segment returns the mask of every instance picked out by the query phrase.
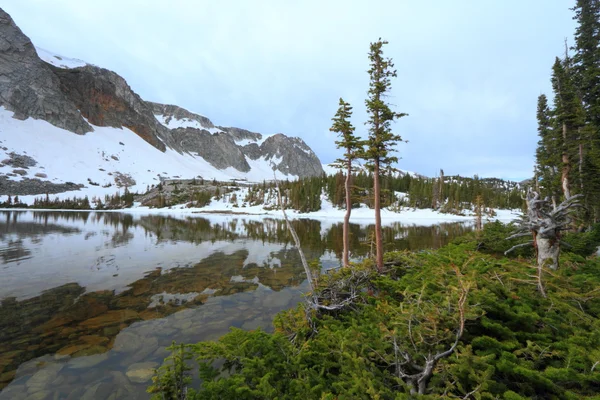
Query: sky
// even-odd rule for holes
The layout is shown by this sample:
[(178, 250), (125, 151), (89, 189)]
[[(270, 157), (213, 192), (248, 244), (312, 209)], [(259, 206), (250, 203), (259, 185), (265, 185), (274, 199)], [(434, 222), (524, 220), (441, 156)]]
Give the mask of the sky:
[(397, 71), (388, 100), (396, 111), (410, 114), (393, 125), (394, 132), (409, 142), (398, 144), (399, 168), (434, 177), (441, 168), (448, 175), (478, 176), (522, 180), (532, 176), (537, 135), (535, 118), (537, 97), (544, 92), (551, 98), (550, 73), (554, 57), (564, 55), (564, 41), (571, 43), (575, 27), (570, 1), (526, 0), (483, 1), (475, 0), (389, 1), (319, 0), (219, 0), (2, 0), (0, 4), (36, 46), (112, 70), (124, 77), (135, 92), (147, 100), (177, 105), (208, 117), (217, 125), (234, 126), (265, 134), (281, 133), (302, 138), (325, 164), (342, 155), (335, 145), (336, 135), (329, 130), (341, 96), (355, 107), (352, 121), (361, 137), (367, 135), (365, 102), (369, 83), (367, 55), (370, 43), (382, 38), (389, 41), (383, 55), (392, 58)]

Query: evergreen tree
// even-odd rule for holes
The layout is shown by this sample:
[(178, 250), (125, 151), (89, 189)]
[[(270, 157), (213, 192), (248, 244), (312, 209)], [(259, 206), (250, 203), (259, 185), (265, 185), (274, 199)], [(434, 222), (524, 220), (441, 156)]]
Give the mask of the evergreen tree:
[(374, 180), (373, 189), (375, 217), (376, 264), (379, 271), (383, 271), (383, 246), (381, 224), (381, 171), (398, 161), (397, 157), (389, 155), (394, 151), (393, 147), (402, 140), (401, 136), (393, 133), (391, 129), (391, 122), (408, 114), (402, 113), (397, 113), (391, 110), (389, 105), (385, 101), (385, 97), (391, 89), (391, 78), (396, 77), (397, 73), (390, 58), (384, 58), (382, 48), (388, 42), (380, 39), (376, 42), (371, 43), (369, 55), (370, 63), (369, 76), (370, 74), (369, 94), (366, 105), (369, 116), (367, 124), (369, 128), (369, 135), (364, 157), (373, 171)]
[(329, 131), (338, 133), (339, 140), (335, 142), (338, 148), (344, 149), (344, 157), (335, 161), (340, 167), (345, 166), (346, 170), (346, 174), (344, 186), (345, 193), (346, 211), (343, 226), (343, 251), (342, 260), (343, 266), (349, 266), (349, 247), (350, 243), (349, 236), (349, 223), (352, 207), (351, 184), (353, 161), (360, 157), (362, 152), (362, 143), (359, 138), (354, 133), (355, 128), (349, 120), (352, 114), (352, 107), (340, 97), (338, 110), (333, 120), (333, 124)]
[(592, 124), (596, 127), (600, 127), (600, 1), (596, 0), (577, 0), (574, 8), (572, 9), (575, 13), (574, 19), (577, 21), (578, 25), (575, 31), (575, 48), (576, 52), (573, 58), (573, 65), (575, 72), (577, 85), (581, 93), (586, 113), (586, 121)]
[(550, 109), (548, 105), (547, 97), (543, 94), (538, 97), (537, 113), (538, 129), (538, 134), (540, 138), (536, 152), (536, 171), (537, 185), (541, 184), (540, 192), (545, 196), (550, 197), (555, 205), (560, 192), (560, 180), (558, 172), (561, 166), (561, 158), (560, 158), (562, 138), (559, 129), (553, 129), (553, 122)]
[(563, 62), (557, 57), (553, 66), (552, 85), (555, 97), (554, 102), (555, 107), (554, 112), (556, 124), (562, 135), (561, 152), (562, 167), (561, 176), (561, 183), (563, 192), (565, 199), (570, 198), (571, 194), (573, 177), (572, 163), (574, 158), (574, 154), (579, 146), (580, 134), (580, 130), (583, 126), (584, 120), (584, 116), (581, 102), (574, 86), (568, 57)]
[(581, 182), (586, 184), (582, 189), (585, 199), (587, 213), (586, 217), (590, 221), (598, 221), (600, 217), (600, 0), (577, 0), (573, 10), (575, 14), (574, 18), (578, 24), (574, 35), (575, 39), (574, 54), (572, 61), (574, 72), (574, 78), (583, 103), (583, 107), (585, 111), (585, 126), (580, 132), (579, 155), (579, 174)]

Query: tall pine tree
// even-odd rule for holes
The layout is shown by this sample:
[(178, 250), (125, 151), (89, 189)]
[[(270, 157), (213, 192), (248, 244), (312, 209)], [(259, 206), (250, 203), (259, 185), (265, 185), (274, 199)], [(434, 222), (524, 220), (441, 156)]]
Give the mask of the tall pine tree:
[(562, 137), (559, 129), (554, 129), (553, 124), (554, 124), (546, 96), (542, 94), (538, 98), (537, 112), (538, 132), (539, 137), (538, 146), (536, 150), (536, 170), (537, 186), (542, 186), (536, 189), (545, 197), (550, 197), (555, 205), (560, 196), (561, 186), (559, 170), (561, 170), (561, 153)]
[(391, 110), (390, 106), (385, 102), (385, 98), (391, 89), (391, 78), (396, 77), (397, 73), (390, 58), (384, 58), (382, 48), (387, 42), (380, 39), (376, 42), (371, 43), (369, 55), (370, 67), (368, 71), (370, 76), (369, 95), (366, 104), (369, 117), (367, 124), (369, 128), (369, 135), (364, 157), (373, 171), (374, 177), (373, 193), (374, 199), (376, 256), (376, 264), (379, 271), (383, 271), (383, 242), (381, 226), (381, 172), (389, 168), (398, 161), (397, 157), (389, 155), (395, 150), (394, 146), (402, 140), (401, 136), (393, 133), (391, 129), (391, 122), (408, 114), (402, 113), (397, 113)]
[(338, 148), (344, 149), (344, 157), (335, 161), (341, 167), (345, 167), (346, 173), (344, 186), (345, 190), (345, 195), (346, 211), (343, 226), (343, 249), (342, 262), (345, 267), (349, 265), (349, 248), (350, 244), (349, 233), (349, 222), (351, 214), (352, 204), (351, 186), (352, 170), (352, 165), (355, 160), (361, 157), (363, 146), (361, 140), (354, 133), (355, 128), (349, 120), (352, 114), (352, 107), (340, 97), (338, 110), (333, 120), (333, 124), (330, 130), (337, 133), (340, 139), (335, 142)]
[(600, 219), (600, 0), (577, 0), (573, 10), (575, 14), (574, 18), (578, 24), (574, 34), (575, 40), (573, 62), (574, 76), (578, 91), (582, 99), (585, 112), (585, 126), (581, 131), (579, 154), (580, 158), (580, 176), (585, 185), (582, 192), (585, 196), (585, 203), (589, 219), (595, 222)]
[(580, 155), (579, 159), (582, 159), (579, 145), (581, 130), (584, 125), (584, 115), (582, 105), (573, 81), (572, 71), (569, 67), (569, 60), (567, 57), (563, 62), (557, 57), (553, 66), (553, 72), (551, 81), (554, 94), (554, 113), (556, 126), (561, 132), (562, 137), (561, 150), (560, 148), (562, 165), (561, 176), (561, 183), (563, 194), (566, 199), (570, 198), (572, 194), (573, 176), (576, 171), (573, 170), (573, 161)]

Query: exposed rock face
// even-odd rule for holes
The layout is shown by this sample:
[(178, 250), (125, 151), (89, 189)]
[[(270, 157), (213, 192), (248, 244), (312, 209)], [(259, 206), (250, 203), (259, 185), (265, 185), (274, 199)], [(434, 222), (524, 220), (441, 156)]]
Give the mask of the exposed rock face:
[(232, 138), (233, 140), (237, 141), (246, 140), (250, 140), (257, 141), (262, 139), (262, 135), (259, 133), (251, 132), (247, 130), (239, 128), (231, 127), (218, 127), (223, 131), (228, 133)]
[(263, 142), (263, 135), (240, 128), (216, 126), (207, 118), (194, 113), (177, 106), (148, 102), (155, 114), (161, 118), (165, 124), (175, 126), (196, 126), (193, 121), (197, 122), (201, 128), (182, 127), (170, 130), (179, 151), (185, 151), (195, 155), (199, 155), (215, 167), (221, 169), (232, 167), (242, 172), (250, 172), (250, 166), (246, 159), (255, 160), (262, 158), (271, 164), (275, 169), (281, 173), (305, 177), (323, 174), (323, 170), (319, 159), (306, 143), (302, 139), (279, 134), (266, 138)]
[(320, 175), (324, 173), (322, 166), (318, 158), (306, 143), (302, 139), (295, 137), (288, 137), (282, 134), (277, 134), (266, 139), (260, 147), (261, 154), (268, 160), (282, 160), (277, 163), (277, 169), (283, 173), (296, 175), (304, 177)]
[(215, 167), (219, 169), (224, 169), (228, 167), (233, 167), (242, 172), (249, 172), (250, 168), (240, 148), (235, 143), (230, 136), (225, 133), (219, 133), (211, 134), (209, 131), (192, 128), (179, 128), (172, 131), (173, 136), (180, 148), (194, 155), (199, 155)]
[(9, 165), (13, 167), (23, 168), (34, 167), (37, 163), (32, 157), (22, 154), (18, 154), (11, 152), (9, 154), (10, 158), (2, 161), (3, 164)]
[(242, 151), (246, 156), (252, 160), (256, 160), (261, 157), (261, 153), (260, 148), (257, 143), (251, 143), (242, 147)]
[(45, 63), (39, 58), (31, 41), (15, 24), (11, 17), (4, 10), (0, 9), (0, 105), (14, 112), (15, 118), (24, 119), (29, 117), (45, 120), (58, 127), (80, 134), (84, 134), (93, 130), (91, 126), (83, 119), (75, 106), (60, 89), (60, 81), (50, 69), (49, 65)]
[(70, 191), (79, 190), (84, 186), (80, 184), (75, 184), (70, 182), (58, 184), (53, 182), (36, 179), (25, 178), (20, 181), (14, 181), (10, 180), (5, 176), (0, 175), (0, 195), (24, 195), (49, 194), (55, 194)]
[(159, 150), (165, 151), (166, 147), (164, 142), (172, 145), (168, 130), (157, 121), (153, 114), (152, 108), (133, 91), (122, 77), (111, 71), (90, 65), (81, 68), (65, 69), (49, 66), (62, 83), (62, 89), (76, 105), (83, 116), (96, 126), (127, 127)]
[(155, 115), (161, 115), (165, 117), (165, 121), (167, 124), (173, 119), (178, 120), (182, 120), (186, 119), (196, 121), (204, 128), (215, 128), (214, 124), (206, 117), (196, 114), (192, 113), (185, 109), (175, 105), (166, 105), (158, 103), (147, 101), (146, 103), (151, 107)]

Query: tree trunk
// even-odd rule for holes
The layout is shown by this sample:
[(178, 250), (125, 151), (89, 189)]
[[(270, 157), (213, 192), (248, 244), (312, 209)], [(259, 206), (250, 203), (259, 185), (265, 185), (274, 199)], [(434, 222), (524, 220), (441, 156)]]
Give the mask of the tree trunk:
[(562, 132), (564, 141), (563, 146), (562, 160), (563, 164), (562, 173), (561, 179), (563, 192), (565, 199), (569, 199), (571, 196), (570, 192), (569, 179), (570, 168), (571, 168), (569, 159), (568, 154), (566, 149), (567, 133), (567, 128), (566, 123), (562, 123)]
[(374, 199), (375, 221), (375, 230), (376, 252), (376, 262), (377, 268), (379, 272), (383, 272), (383, 244), (382, 237), (381, 220), (380, 187), (380, 170), (379, 159), (374, 159)]
[(582, 145), (581, 140), (580, 138), (579, 149), (579, 161), (578, 165), (579, 173), (579, 179), (580, 183), (581, 193), (584, 193), (583, 169), (583, 143)]
[(348, 160), (347, 167), (347, 172), (345, 182), (346, 206), (346, 211), (344, 219), (343, 228), (343, 250), (342, 263), (344, 267), (349, 266), (349, 249), (350, 245), (349, 236), (349, 222), (351, 214), (352, 203), (350, 187), (351, 174), (352, 170), (351, 162), (352, 161)]
[(537, 253), (537, 260), (538, 268), (547, 267), (553, 270), (557, 270), (559, 266), (560, 242), (559, 237), (547, 238), (539, 234), (535, 236), (535, 241)]

